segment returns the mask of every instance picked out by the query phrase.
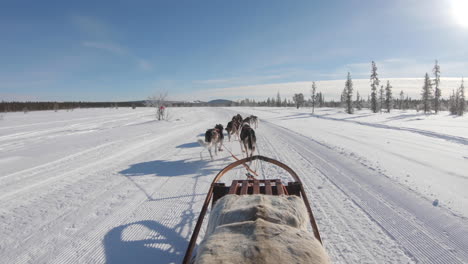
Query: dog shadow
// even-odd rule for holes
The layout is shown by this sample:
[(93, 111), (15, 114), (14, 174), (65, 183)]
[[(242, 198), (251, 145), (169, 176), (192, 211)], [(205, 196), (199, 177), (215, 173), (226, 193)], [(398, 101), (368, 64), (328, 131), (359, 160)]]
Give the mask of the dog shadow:
[(208, 164), (208, 161), (202, 160), (176, 160), (172, 161), (164, 160), (157, 160), (153, 161), (145, 162), (133, 164), (128, 168), (119, 172), (121, 174), (128, 177), (145, 176), (151, 175), (154, 176), (168, 177), (181, 176), (189, 174), (202, 170), (203, 173), (210, 173), (212, 170), (206, 168)]
[(192, 143), (187, 143), (176, 146), (176, 148), (193, 148), (200, 147), (200, 144), (197, 142), (190, 142)]

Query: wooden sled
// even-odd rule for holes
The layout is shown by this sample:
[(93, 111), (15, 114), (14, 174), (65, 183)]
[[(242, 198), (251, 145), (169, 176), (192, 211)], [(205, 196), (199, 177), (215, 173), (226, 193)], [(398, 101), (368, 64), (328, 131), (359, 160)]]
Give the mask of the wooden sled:
[[(255, 194), (272, 195), (295, 195), (301, 197), (306, 207), (315, 238), (322, 243), (317, 224), (313, 215), (312, 210), (301, 181), (298, 175), (288, 166), (276, 160), (258, 155), (236, 161), (227, 166), (217, 174), (212, 183), (208, 192), (191, 238), (182, 264), (191, 264), (195, 260), (193, 253), (201, 227), (210, 203), (214, 206), (219, 199), (228, 194), (247, 195)], [(252, 177), (244, 180), (233, 180), (231, 185), (227, 186), (223, 183), (219, 183), (219, 180), (229, 171), (238, 166), (254, 160), (259, 160), (271, 163), (282, 168), (287, 171), (294, 180), (285, 185), (278, 179), (274, 179), (258, 180)]]

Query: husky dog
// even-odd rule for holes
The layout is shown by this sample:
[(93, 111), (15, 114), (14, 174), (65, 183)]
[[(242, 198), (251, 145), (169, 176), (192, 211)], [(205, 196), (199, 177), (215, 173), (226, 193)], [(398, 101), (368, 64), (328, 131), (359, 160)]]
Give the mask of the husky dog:
[(230, 142), (231, 135), (237, 135), (237, 138), (240, 138), (240, 129), (243, 120), (241, 115), (237, 114), (237, 115), (232, 117), (232, 119), (228, 124), (226, 128), (227, 133), (228, 131), (228, 137)]
[(208, 129), (205, 134), (205, 138), (204, 143), (200, 138), (199, 142), (200, 144), (208, 149), (211, 158), (213, 161), (213, 157), (211, 149), (212, 149), (213, 145), (215, 149), (215, 155), (217, 155), (218, 150), (222, 152), (222, 146), (224, 137), (223, 132), (224, 127), (220, 124), (218, 124), (212, 129)]
[[(248, 124), (244, 123), (241, 129), (240, 137), (241, 141), (241, 147), (242, 151), (247, 153), (247, 157), (252, 156), (254, 151), (255, 151), (256, 145), (256, 140), (255, 131)], [(242, 147), (243, 145), (245, 149), (245, 152)], [(249, 153), (249, 149), (250, 151), (250, 156)]]
[(237, 131), (236, 127), (233, 125), (234, 121), (229, 121), (226, 127), (226, 129), (227, 133), (229, 142), (230, 142), (231, 136), (232, 135), (236, 133)]
[(242, 122), (244, 124), (246, 124), (251, 125), (251, 121), (252, 121), (250, 117), (246, 117)]
[(238, 114), (232, 118), (232, 121), (235, 121), (242, 122), (243, 120), (242, 116), (239, 114)]
[(255, 130), (258, 126), (258, 117), (254, 115), (251, 115), (250, 118), (250, 124), (254, 126), (255, 128)]

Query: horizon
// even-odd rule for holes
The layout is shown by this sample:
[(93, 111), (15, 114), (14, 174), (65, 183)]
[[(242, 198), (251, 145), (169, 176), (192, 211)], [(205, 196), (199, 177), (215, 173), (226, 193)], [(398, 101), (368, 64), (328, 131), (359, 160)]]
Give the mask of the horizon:
[[(280, 83), (275, 83), (255, 85), (250, 85), (222, 88), (215, 88), (204, 91), (208, 95), (196, 97), (198, 92), (175, 95), (168, 94), (167, 101), (184, 102), (196, 102), (194, 101), (209, 102), (215, 100), (227, 100), (235, 102), (245, 99), (253, 99), (257, 101), (265, 101), (269, 98), (275, 98), (279, 91), (281, 98), (291, 99), (295, 93), (303, 93), (305, 98), (309, 98), (312, 81), (296, 81), (298, 82)], [(380, 78), (381, 84), (385, 86), (388, 79), (392, 87), (394, 99), (399, 96), (400, 91), (413, 100), (419, 99), (425, 78)], [(321, 92), (325, 97), (326, 101), (338, 101), (346, 80), (342, 80), (334, 80), (316, 81), (317, 88), (317, 92)], [(40, 102), (76, 102), (80, 101), (85, 102), (108, 102), (115, 103), (124, 102), (143, 101), (147, 100), (150, 95), (145, 97), (133, 100), (38, 100), (27, 98), (18, 98), (10, 100), (6, 97), (0, 100), (7, 102), (31, 102), (35, 101)], [(441, 99), (448, 99), (452, 91), (459, 87), (463, 78), (447, 77), (441, 78), (440, 88), (442, 92)], [(355, 97), (358, 90), (361, 97), (365, 100), (370, 93), (370, 84), (369, 79), (353, 79), (354, 95)], [(152, 95), (157, 95), (158, 90)]]
[[(468, 72), (468, 5), (461, 0), (411, 2), (399, 0), (389, 2), (359, 1), (316, 3), (301, 1), (286, 4), (281, 1), (237, 1), (233, 3), (220, 3), (215, 1), (174, 3), (150, 2), (136, 4), (132, 2), (111, 3), (82, 1), (78, 3), (32, 2), (27, 9), (16, 1), (5, 4), (0, 13), (0, 33), (3, 37), (0, 47), (0, 100), (69, 101), (128, 101), (143, 100), (159, 91), (168, 91), (170, 99), (210, 101), (215, 98), (233, 100), (248, 98), (261, 99), (275, 96), (277, 92), (288, 97), (292, 91), (307, 91), (314, 80), (326, 97), (338, 99), (347, 73), (350, 72), (362, 96), (370, 92), (370, 85), (364, 86), (370, 75), (371, 62), (375, 60), (381, 80), (421, 79), (427, 71), (430, 75), (436, 59), (441, 67), (443, 97), (447, 97), (450, 90), (458, 87), (462, 77)], [(407, 85), (398, 81), (394, 85), (394, 92), (403, 90), (415, 98), (424, 83)]]

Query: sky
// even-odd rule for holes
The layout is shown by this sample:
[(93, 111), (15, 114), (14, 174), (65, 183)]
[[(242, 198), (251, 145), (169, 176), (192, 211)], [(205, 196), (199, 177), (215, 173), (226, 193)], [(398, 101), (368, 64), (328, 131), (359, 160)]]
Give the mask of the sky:
[[(207, 100), (221, 98), (232, 99), (273, 97), (278, 92), (289, 94), (291, 85), (309, 87), (312, 81), (345, 80), (348, 70), (354, 79), (368, 79), (370, 74), (370, 61), (376, 61), (381, 78), (422, 78), (426, 72), (431, 73), (435, 59), (440, 62), (442, 77), (460, 78), (468, 75), (468, 0), (380, 0), (278, 1), (274, 0), (198, 1), (44, 1), (3, 0), (0, 4), (0, 100), (79, 101), (116, 101), (141, 100), (165, 90), (173, 100)], [(338, 97), (344, 84), (326, 88), (330, 97)]]

